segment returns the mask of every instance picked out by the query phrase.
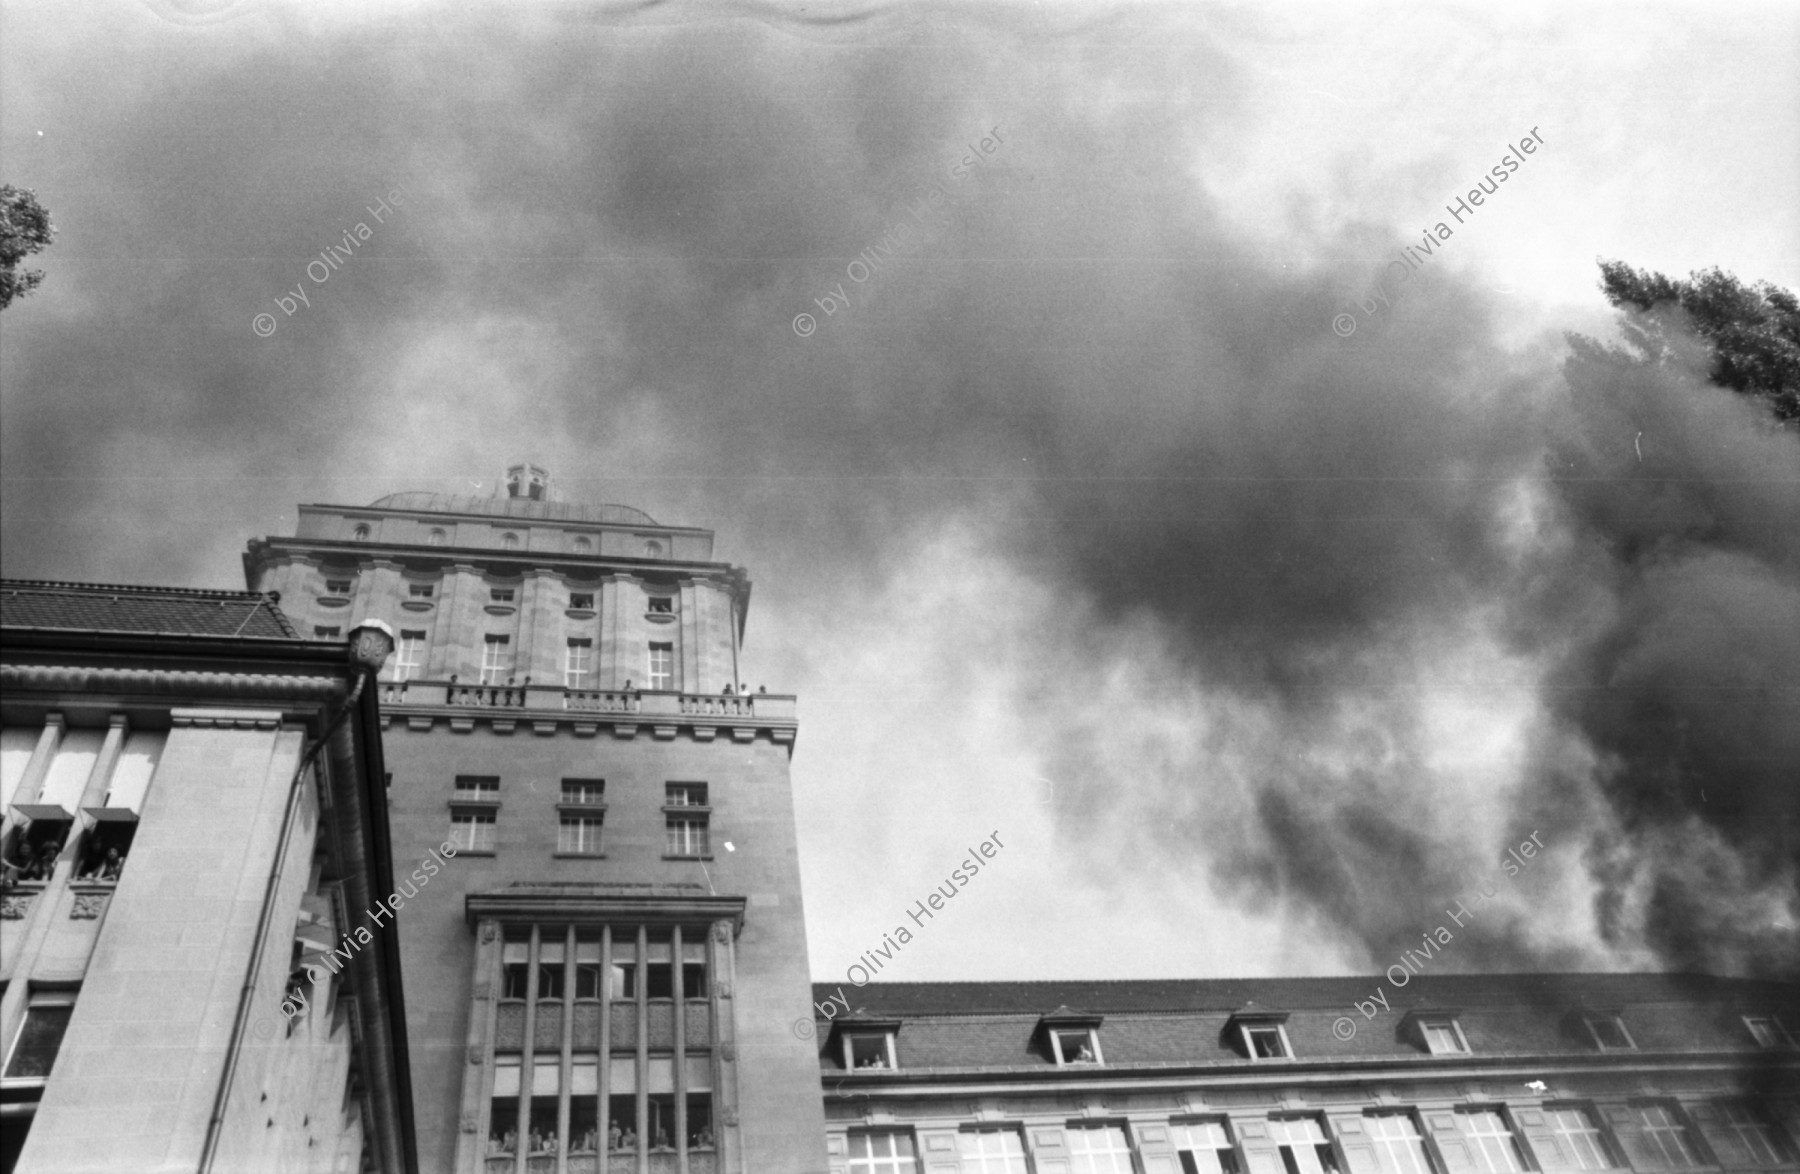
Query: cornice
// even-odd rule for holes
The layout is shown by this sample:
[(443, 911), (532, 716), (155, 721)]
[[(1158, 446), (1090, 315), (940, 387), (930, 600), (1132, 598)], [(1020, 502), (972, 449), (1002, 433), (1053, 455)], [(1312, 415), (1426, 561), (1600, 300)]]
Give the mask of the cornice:
[(102, 666), (9, 664), (0, 667), (0, 688), (17, 700), (20, 693), (129, 695), (163, 697), (175, 700), (217, 699), (294, 701), (314, 704), (341, 700), (347, 693), (347, 683), (337, 675), (247, 673), (171, 668), (119, 668)]
[(574, 925), (619, 923), (674, 924), (730, 922), (734, 936), (742, 930), (747, 900), (744, 896), (722, 896), (696, 892), (693, 896), (663, 890), (640, 893), (622, 892), (612, 885), (569, 885), (565, 886), (523, 886), (513, 889), (471, 893), (465, 897), (466, 918), (471, 926), (489, 918), (503, 923), (556, 922)]

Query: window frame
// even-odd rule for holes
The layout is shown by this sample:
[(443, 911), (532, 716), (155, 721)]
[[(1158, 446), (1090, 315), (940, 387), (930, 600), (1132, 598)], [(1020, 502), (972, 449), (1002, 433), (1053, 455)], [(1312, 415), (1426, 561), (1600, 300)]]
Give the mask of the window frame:
[(328, 578), (323, 580), (323, 589), (322, 594), (329, 596), (346, 597), (354, 592), (355, 577), (349, 578)]
[(454, 807), (469, 807), (475, 809), (497, 810), (500, 805), (500, 789), (501, 777), (496, 775), (456, 774), (453, 778), (453, 790), (450, 802)]
[[(651, 641), (647, 645), (646, 679), (648, 683), (648, 691), (673, 691), (675, 678), (674, 643), (670, 641)], [(667, 658), (666, 662), (659, 662), (659, 653)], [(658, 672), (659, 663), (664, 663), (663, 672)]]
[[(24, 1008), (11, 1040), (7, 1041), (4, 1057), (0, 1057), (0, 1084), (8, 1090), (42, 1089), (54, 1073), (54, 1068), (69, 1029), (79, 994), (79, 988), (47, 987), (32, 986), (28, 991)], [(51, 1008), (67, 1009), (69, 1020), (64, 1023), (56, 1039), (56, 1047), (50, 1054), (48, 1066), (42, 1075), (14, 1076), (11, 1071), (34, 1011)]]
[[(1047, 1028), (1053, 1056), (1057, 1067), (1103, 1067), (1105, 1062), (1098, 1035), (1098, 1028), (1090, 1025), (1076, 1025), (1058, 1026), (1053, 1024)], [(1066, 1057), (1061, 1038), (1066, 1035), (1071, 1036), (1079, 1035), (1086, 1037), (1084, 1041), (1093, 1054), (1093, 1059), (1087, 1060)]]
[[(1653, 1166), (1640, 1166), (1633, 1161), (1632, 1168), (1655, 1170), (1688, 1170), (1717, 1165), (1701, 1134), (1676, 1100), (1669, 1098), (1638, 1098), (1628, 1101), (1626, 1107), (1633, 1115), (1635, 1132), (1641, 1135), (1667, 1158), (1668, 1150), (1664, 1143), (1664, 1135), (1673, 1135), (1676, 1144), (1690, 1160), (1683, 1163), (1668, 1162)], [(1661, 1124), (1653, 1124), (1647, 1116), (1652, 1110), (1661, 1113), (1664, 1119)]]
[[(1628, 1168), (1618, 1139), (1612, 1135), (1604, 1117), (1590, 1101), (1555, 1101), (1542, 1104), (1539, 1109), (1545, 1116), (1544, 1130), (1553, 1137), (1565, 1140), (1579, 1161), (1573, 1170), (1612, 1170)], [(1588, 1128), (1577, 1133), (1564, 1129), (1556, 1117), (1560, 1113), (1575, 1113), (1581, 1115)], [(1581, 1147), (1567, 1140), (1574, 1137), (1587, 1138), (1600, 1163), (1590, 1166), (1580, 1155)], [(1549, 1170), (1539, 1155), (1533, 1154), (1537, 1170)]]
[[(1532, 1174), (1534, 1168), (1531, 1156), (1527, 1148), (1527, 1140), (1505, 1103), (1453, 1106), (1452, 1113), (1460, 1135), (1475, 1150), (1478, 1166), (1486, 1168), (1489, 1174)], [(1507, 1132), (1503, 1135), (1512, 1145), (1513, 1169), (1506, 1171), (1495, 1171), (1487, 1157), (1485, 1139), (1502, 1137), (1500, 1134), (1482, 1133), (1466, 1128), (1465, 1124), (1472, 1114), (1493, 1114)]]
[(595, 610), (595, 593), (590, 591), (578, 592), (571, 591), (568, 608), (572, 610), (590, 611)]
[(435, 599), (435, 583), (414, 582), (410, 581), (407, 584), (409, 599)]
[[(557, 856), (589, 859), (604, 858), (604, 812), (587, 807), (559, 811)], [(570, 837), (564, 833), (571, 827), (582, 829), (574, 838), (578, 844), (588, 838), (584, 829), (592, 825), (593, 848), (570, 846)]]
[[(844, 1070), (848, 1072), (863, 1072), (890, 1071), (898, 1068), (897, 1055), (896, 1031), (892, 1029), (860, 1029), (846, 1028), (840, 1031), (840, 1045)], [(885, 1065), (878, 1067), (859, 1067), (854, 1064), (854, 1043), (859, 1040), (865, 1041), (878, 1038), (882, 1043)]]
[[(1470, 1055), (1472, 1051), (1457, 1015), (1448, 1013), (1431, 1013), (1419, 1015), (1416, 1020), (1419, 1037), (1429, 1055)], [(1431, 1033), (1434, 1029), (1447, 1031), (1453, 1036), (1456, 1047), (1441, 1050), (1434, 1045)]]
[[(1596, 1050), (1606, 1053), (1618, 1053), (1638, 1050), (1635, 1040), (1624, 1024), (1622, 1014), (1616, 1011), (1591, 1011), (1582, 1013), (1582, 1021)], [(1626, 1042), (1622, 1045), (1609, 1045), (1602, 1039), (1601, 1030), (1596, 1024), (1604, 1024), (1617, 1031)]]
[[(1322, 1174), (1341, 1174), (1348, 1169), (1329, 1125), (1322, 1114), (1314, 1112), (1272, 1113), (1265, 1119), (1284, 1171), (1294, 1174), (1308, 1174), (1300, 1166), (1298, 1159), (1285, 1152), (1297, 1144), (1285, 1139), (1285, 1128), (1278, 1131), (1275, 1126), (1285, 1126), (1302, 1121), (1314, 1124), (1321, 1136), (1317, 1139), (1309, 1139), (1303, 1143), (1311, 1147), (1313, 1162), (1319, 1166)], [(1277, 1132), (1284, 1134), (1280, 1139), (1276, 1137)]]
[(1751, 1165), (1760, 1168), (1784, 1165), (1792, 1160), (1793, 1148), (1774, 1117), (1751, 1099), (1726, 1097), (1713, 1100), (1710, 1105), (1716, 1115), (1714, 1129), (1718, 1132), (1731, 1134), (1742, 1148), (1755, 1155), (1758, 1148), (1747, 1139), (1752, 1136), (1770, 1155), (1769, 1161), (1754, 1156)]
[[(711, 860), (710, 809), (698, 809), (691, 807), (665, 809), (664, 860)], [(670, 837), (677, 824), (698, 828), (699, 851), (673, 851), (673, 842)], [(695, 838), (690, 831), (681, 838), (690, 842)]]
[[(1746, 1014), (1741, 1017), (1743, 1024), (1758, 1047), (1765, 1049), (1779, 1049), (1796, 1047), (1794, 1037), (1778, 1017), (1772, 1014)], [(1762, 1024), (1762, 1031), (1757, 1027)]]
[[(1254, 1063), (1294, 1060), (1295, 1056), (1289, 1039), (1286, 1034), (1284, 1020), (1279, 1018), (1243, 1017), (1236, 1022), (1240, 1041), (1248, 1058)], [(1264, 1033), (1274, 1031), (1281, 1050), (1277, 1056), (1262, 1056), (1257, 1054), (1252, 1033)]]
[[(883, 1124), (849, 1129), (846, 1134), (846, 1174), (921, 1174), (923, 1169), (916, 1131), (908, 1126)], [(856, 1139), (871, 1140), (878, 1137), (891, 1140), (903, 1138), (909, 1143), (911, 1152), (903, 1156), (896, 1153), (898, 1146), (890, 1146), (890, 1153), (879, 1155), (872, 1152), (860, 1157), (853, 1153)]]
[[(975, 1124), (964, 1124), (958, 1129), (956, 1151), (959, 1174), (1010, 1174), (1014, 1171), (1025, 1174), (1032, 1169), (1030, 1153), (1022, 1124), (1012, 1122), (996, 1123), (982, 1122)], [(1017, 1142), (1018, 1154), (980, 1152), (973, 1154), (965, 1152), (963, 1139), (985, 1136), (1010, 1136)]]
[[(393, 680), (402, 683), (416, 678), (416, 671), (423, 668), (428, 635), (426, 630), (409, 629), (400, 631), (396, 645), (393, 666)], [(409, 658), (408, 653), (417, 654)]]
[(587, 688), (586, 679), (594, 674), (593, 652), (594, 642), (591, 637), (566, 637), (563, 671), (565, 689), (581, 690)]
[(1114, 1131), (1123, 1144), (1127, 1171), (1135, 1171), (1141, 1168), (1139, 1160), (1139, 1149), (1133, 1136), (1130, 1122), (1123, 1119), (1103, 1119), (1090, 1119), (1069, 1122), (1064, 1128), (1065, 1142), (1070, 1159), (1070, 1170), (1076, 1170), (1075, 1160), (1079, 1158), (1107, 1157), (1114, 1158), (1121, 1156), (1120, 1151), (1110, 1148), (1105, 1151), (1089, 1150), (1078, 1153), (1072, 1139), (1079, 1135), (1098, 1135)]
[[(1204, 1149), (1212, 1154), (1230, 1154), (1231, 1168), (1227, 1170), (1224, 1162), (1215, 1157), (1212, 1161), (1221, 1174), (1243, 1174), (1247, 1166), (1238, 1135), (1234, 1130), (1229, 1115), (1217, 1114), (1173, 1119), (1170, 1123), (1171, 1143), (1178, 1164), (1186, 1171), (1188, 1162), (1184, 1160)], [(1197, 1126), (1216, 1126), (1225, 1140), (1223, 1146), (1194, 1146), (1185, 1140), (1189, 1135), (1183, 1133), (1184, 1141), (1175, 1141), (1176, 1130), (1187, 1131)], [(1212, 1174), (1212, 1170), (1198, 1170), (1199, 1162), (1197, 1158), (1191, 1160), (1199, 1174)]]
[[(484, 633), (480, 674), (480, 686), (493, 687), (505, 685), (506, 681), (497, 676), (490, 680), (490, 673), (510, 677), (514, 666), (511, 650), (511, 633)], [(504, 655), (497, 655), (496, 650), (506, 650)]]
[[(497, 848), (497, 804), (491, 805), (470, 806), (454, 805), (451, 810), (451, 822), (450, 841), (456, 848), (456, 855), (493, 856)], [(459, 825), (473, 828), (471, 835), (465, 839), (458, 835)], [(486, 835), (479, 834), (479, 828), (488, 828)]]
[[(1365, 1110), (1362, 1115), (1364, 1133), (1376, 1153), (1383, 1174), (1445, 1174), (1434, 1155), (1432, 1145), (1415, 1109), (1408, 1107)], [(1406, 1123), (1412, 1130), (1411, 1136), (1390, 1136), (1371, 1127), (1377, 1121), (1398, 1121)], [(1410, 1150), (1414, 1157), (1414, 1170), (1405, 1170), (1396, 1155), (1396, 1149), (1408, 1142), (1415, 1143)]]

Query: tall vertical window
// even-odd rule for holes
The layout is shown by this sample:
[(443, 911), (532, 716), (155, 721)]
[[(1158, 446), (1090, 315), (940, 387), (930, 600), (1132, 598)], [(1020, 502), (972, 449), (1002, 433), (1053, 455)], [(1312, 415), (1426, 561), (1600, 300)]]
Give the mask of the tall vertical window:
[(698, 815), (668, 815), (666, 825), (666, 854), (670, 856), (689, 857), (703, 857), (709, 854), (707, 817)]
[(673, 688), (674, 672), (673, 644), (652, 642), (649, 646), (648, 674), (649, 688), (653, 690), (668, 690)]
[(13, 1042), (4, 1071), (7, 1080), (41, 1080), (49, 1077), (72, 1015), (75, 998), (74, 992), (44, 992), (31, 994), (24, 1020)]
[(1716, 1106), (1716, 1119), (1708, 1131), (1721, 1164), (1726, 1166), (1745, 1165), (1767, 1166), (1778, 1165), (1787, 1160), (1786, 1150), (1772, 1122), (1752, 1103), (1727, 1101)]
[(600, 814), (586, 815), (565, 815), (559, 818), (558, 852), (571, 854), (598, 855), (602, 852), (601, 841), (603, 818)]
[(1631, 1107), (1637, 1129), (1629, 1133), (1621, 1132), (1634, 1165), (1649, 1168), (1687, 1168), (1704, 1164), (1697, 1145), (1686, 1125), (1670, 1105), (1658, 1102), (1640, 1102)]
[(1171, 1131), (1182, 1169), (1182, 1174), (1241, 1174), (1236, 1151), (1223, 1121), (1213, 1120), (1175, 1124)]
[(1457, 1109), (1456, 1118), (1460, 1129), (1469, 1140), (1478, 1157), (1479, 1163), (1491, 1174), (1522, 1174), (1527, 1169), (1520, 1146), (1507, 1120), (1498, 1109)]
[(495, 815), (490, 812), (454, 811), (452, 815), (450, 840), (457, 851), (493, 851), (495, 844)]
[(481, 684), (486, 685), (496, 685), (504, 683), (511, 669), (510, 635), (489, 633), (485, 637), (481, 675)]
[(586, 689), (592, 670), (592, 638), (567, 638), (567, 645), (565, 657), (565, 686), (570, 689)]
[(1017, 1128), (964, 1130), (957, 1137), (960, 1165), (959, 1174), (1028, 1174), (1022, 1135)]
[(1072, 1174), (1134, 1174), (1130, 1144), (1122, 1127), (1111, 1125), (1084, 1125), (1069, 1128), (1067, 1132)]
[(1311, 1117), (1275, 1118), (1270, 1121), (1270, 1135), (1277, 1145), (1287, 1174), (1338, 1174), (1339, 1168), (1331, 1145), (1318, 1119)]
[(1539, 1158), (1551, 1168), (1590, 1170), (1608, 1168), (1613, 1164), (1602, 1132), (1587, 1109), (1577, 1106), (1546, 1107), (1545, 1113), (1555, 1144), (1555, 1154), (1540, 1153)]
[(910, 1132), (901, 1130), (852, 1132), (849, 1137), (849, 1153), (848, 1174), (917, 1174), (919, 1169), (913, 1136)]
[(1411, 1112), (1365, 1114), (1365, 1123), (1379, 1160), (1383, 1174), (1433, 1174), (1430, 1161), (1425, 1151), (1423, 1139)]
[(394, 680), (399, 681), (406, 681), (416, 678), (423, 664), (426, 633), (422, 630), (402, 630), (396, 650), (394, 665)]

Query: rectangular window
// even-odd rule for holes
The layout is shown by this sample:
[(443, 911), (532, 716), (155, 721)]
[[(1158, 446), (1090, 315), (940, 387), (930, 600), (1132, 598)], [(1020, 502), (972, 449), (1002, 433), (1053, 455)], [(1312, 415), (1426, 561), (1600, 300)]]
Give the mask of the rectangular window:
[(498, 776), (456, 775), (454, 781), (453, 802), (499, 803), (498, 789), (500, 781)]
[(1479, 1163), (1491, 1174), (1522, 1174), (1527, 1169), (1520, 1146), (1507, 1120), (1500, 1111), (1493, 1109), (1456, 1109), (1457, 1123), (1477, 1154)]
[(594, 596), (590, 593), (571, 593), (569, 607), (576, 610), (594, 610)]
[(1365, 1113), (1365, 1124), (1378, 1157), (1383, 1174), (1434, 1174), (1425, 1150), (1423, 1138), (1412, 1115), (1407, 1112), (1392, 1113)]
[(72, 1015), (74, 1000), (74, 993), (33, 993), (27, 1006), (24, 1020), (14, 1040), (4, 1071), (5, 1079), (42, 1080), (49, 1077)]
[(1670, 1105), (1662, 1103), (1637, 1103), (1630, 1108), (1636, 1118), (1637, 1136), (1625, 1135), (1634, 1165), (1647, 1168), (1690, 1168), (1704, 1164), (1694, 1140), (1686, 1125)]
[(1597, 1047), (1603, 1051), (1620, 1050), (1633, 1050), (1635, 1045), (1625, 1028), (1619, 1016), (1615, 1014), (1597, 1014), (1585, 1016), (1585, 1022)]
[(577, 984), (576, 998), (595, 1000), (600, 999), (601, 983), (601, 968), (598, 963), (578, 963), (576, 977)]
[(1053, 1055), (1059, 1065), (1096, 1064), (1100, 1062), (1097, 1035), (1094, 1029), (1085, 1027), (1064, 1029), (1053, 1029), (1050, 1033)]
[(326, 640), (335, 640), (341, 638), (341, 627), (334, 626), (314, 625), (314, 638)]
[(707, 994), (706, 967), (704, 962), (689, 961), (684, 963), (682, 968), (684, 997), (690, 999), (705, 998)]
[(909, 1131), (898, 1130), (852, 1132), (849, 1136), (849, 1153), (848, 1174), (918, 1174), (919, 1169), (913, 1136)]
[(346, 579), (326, 579), (324, 583), (325, 593), (333, 595), (350, 595), (352, 588), (352, 580)]
[(452, 813), (451, 843), (458, 851), (493, 852), (495, 843), (495, 816), (490, 812), (478, 812), (462, 811)]
[(540, 954), (538, 970), (538, 999), (562, 1001), (564, 992), (565, 969), (561, 956), (560, 946), (555, 947), (545, 944), (540, 946)]
[(1339, 1168), (1331, 1145), (1319, 1121), (1311, 1117), (1271, 1118), (1270, 1133), (1278, 1147), (1286, 1174), (1339, 1174)]
[(578, 779), (564, 778), (561, 782), (561, 803), (567, 805), (602, 805), (604, 801), (604, 779)]
[(495, 603), (513, 603), (515, 599), (515, 588), (493, 588), (490, 592), (491, 601)]
[(416, 678), (423, 664), (426, 632), (422, 630), (402, 630), (396, 650), (394, 665), (394, 680), (399, 681), (406, 681)]
[(1225, 1122), (1221, 1120), (1176, 1123), (1171, 1130), (1183, 1174), (1240, 1174), (1240, 1165)]
[(673, 598), (666, 596), (653, 596), (648, 597), (648, 612), (655, 614), (671, 614), (673, 610)]
[(892, 1032), (870, 1033), (845, 1033), (843, 1038), (845, 1066), (852, 1070), (875, 1069), (887, 1069), (896, 1067), (894, 1052), (894, 1037)]
[(593, 643), (590, 638), (568, 638), (565, 656), (565, 687), (571, 689), (587, 689), (592, 671)]
[(1591, 1170), (1611, 1168), (1613, 1164), (1602, 1132), (1587, 1109), (1576, 1106), (1547, 1107), (1545, 1111), (1546, 1119), (1556, 1142), (1556, 1155), (1538, 1154), (1550, 1168)]
[(648, 663), (648, 680), (650, 690), (669, 690), (673, 688), (673, 643), (653, 643), (649, 644)]
[(576, 816), (564, 815), (559, 818), (558, 852), (569, 854), (598, 855), (602, 852), (601, 841), (603, 817), (599, 815), (588, 815)]
[(411, 583), (408, 586), (408, 595), (413, 598), (428, 599), (434, 596), (435, 584)]
[(1726, 1166), (1741, 1165), (1771, 1166), (1780, 1164), (1787, 1160), (1786, 1149), (1772, 1122), (1751, 1102), (1724, 1102), (1717, 1106), (1718, 1115), (1716, 1123), (1710, 1129), (1721, 1164)]
[(1291, 1056), (1287, 1043), (1283, 1026), (1278, 1023), (1245, 1023), (1240, 1026), (1246, 1053), (1252, 1060), (1287, 1058)]
[(668, 783), (666, 787), (666, 805), (672, 807), (707, 807), (707, 785), (703, 783)]
[(693, 857), (703, 857), (709, 855), (708, 842), (708, 825), (706, 816), (683, 816), (669, 815), (666, 824), (666, 854), (670, 856)]
[(1131, 1149), (1123, 1127), (1112, 1125), (1083, 1125), (1069, 1128), (1066, 1132), (1069, 1148), (1072, 1174), (1134, 1174)]
[(1018, 1129), (1008, 1127), (965, 1130), (957, 1135), (961, 1174), (1028, 1174), (1022, 1135)]
[(504, 683), (511, 671), (510, 635), (490, 634), (485, 635), (481, 673), (481, 684), (486, 685), (496, 685)]
[(1446, 1016), (1422, 1019), (1419, 1024), (1420, 1031), (1428, 1051), (1432, 1054), (1461, 1054), (1469, 1051), (1459, 1025), (1454, 1018)]
[(1743, 1022), (1757, 1044), (1765, 1048), (1792, 1047), (1792, 1041), (1781, 1022), (1773, 1016), (1744, 1016)]

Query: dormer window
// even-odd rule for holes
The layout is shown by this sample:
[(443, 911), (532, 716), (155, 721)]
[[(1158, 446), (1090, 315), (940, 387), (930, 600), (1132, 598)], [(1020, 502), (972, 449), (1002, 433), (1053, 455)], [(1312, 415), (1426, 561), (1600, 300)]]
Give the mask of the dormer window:
[(427, 535), (427, 545), (440, 546), (447, 544), (447, 534), (442, 528), (432, 528)]
[(1101, 1065), (1104, 1061), (1098, 1032), (1103, 1020), (1098, 1015), (1065, 1007), (1060, 1007), (1039, 1019), (1038, 1029), (1042, 1034), (1044, 1050), (1056, 1066)]
[(1053, 1052), (1057, 1063), (1064, 1066), (1090, 1064), (1098, 1065), (1102, 1062), (1097, 1032), (1094, 1028), (1054, 1029), (1050, 1034)]
[(850, 1070), (897, 1069), (895, 1034), (892, 1030), (847, 1032), (843, 1033), (843, 1055), (845, 1067)]
[(366, 524), (357, 524), (353, 530), (353, 539), (356, 541), (367, 541), (371, 535), (371, 528)]
[(1419, 1039), (1429, 1053), (1434, 1055), (1467, 1054), (1470, 1050), (1456, 1016), (1447, 1014), (1428, 1014), (1417, 1016), (1416, 1023)]
[(653, 540), (645, 543), (644, 553), (646, 558), (660, 558), (663, 554), (663, 547), (661, 543)]
[(1619, 1014), (1613, 1012), (1587, 1013), (1583, 1018), (1585, 1025), (1596, 1046), (1602, 1051), (1635, 1050), (1636, 1046), (1626, 1029)]
[(574, 541), (574, 552), (585, 555), (592, 553), (592, 540), (584, 536), (577, 536)]
[(1289, 1058), (1291, 1054), (1281, 1024), (1267, 1025), (1244, 1025), (1242, 1031), (1247, 1051), (1253, 1059), (1266, 1059)]
[(520, 540), (517, 534), (512, 532), (504, 532), (501, 537), (501, 543), (502, 547), (509, 550), (518, 548), (520, 544)]
[(1785, 1048), (1794, 1046), (1793, 1040), (1783, 1025), (1774, 1015), (1752, 1015), (1743, 1017), (1743, 1022), (1758, 1046), (1765, 1048)]

